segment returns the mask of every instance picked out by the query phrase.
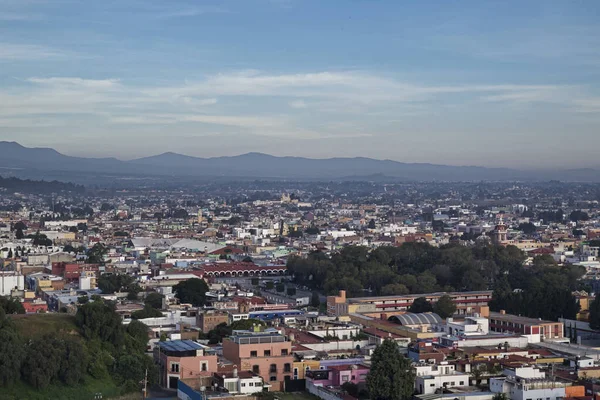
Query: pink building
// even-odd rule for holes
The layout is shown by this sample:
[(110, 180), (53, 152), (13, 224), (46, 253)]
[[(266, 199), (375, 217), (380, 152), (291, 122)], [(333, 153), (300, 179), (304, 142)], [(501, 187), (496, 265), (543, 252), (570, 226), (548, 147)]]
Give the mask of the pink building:
[(292, 378), (292, 372), (293, 358), (291, 349), (292, 343), (286, 340), (286, 338), (277, 331), (273, 329), (269, 329), (265, 331), (234, 331), (232, 336), (223, 341), (223, 356), (234, 363), (241, 371), (249, 371), (263, 378), (265, 386), (270, 385), (270, 391), (280, 391), (284, 389), (284, 381)]
[(307, 385), (309, 381), (315, 386), (332, 386), (336, 387), (341, 386), (345, 383), (349, 382), (357, 384), (366, 382), (366, 379), (370, 369), (366, 366), (361, 364), (347, 364), (345, 365), (341, 365), (329, 366), (328, 369), (322, 370), (311, 370), (306, 372)]
[(172, 341), (159, 342), (154, 354), (155, 361), (158, 365), (160, 372), (160, 379), (159, 384), (164, 387), (169, 388), (176, 389), (178, 380), (185, 378), (191, 378), (203, 376), (210, 376), (217, 371), (217, 357), (210, 348), (201, 345), (191, 340), (174, 340)]

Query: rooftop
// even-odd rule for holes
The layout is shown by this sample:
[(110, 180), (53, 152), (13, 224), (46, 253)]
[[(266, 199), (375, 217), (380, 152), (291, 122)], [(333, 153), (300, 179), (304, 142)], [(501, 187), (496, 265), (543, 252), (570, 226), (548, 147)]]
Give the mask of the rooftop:
[(171, 341), (158, 342), (158, 346), (163, 350), (171, 352), (182, 352), (195, 351), (204, 348), (199, 344), (191, 340), (173, 340)]
[(535, 325), (544, 324), (555, 324), (560, 322), (558, 322), (545, 320), (527, 317), (519, 316), (511, 314), (505, 314), (498, 312), (490, 312), (489, 317), (491, 319), (500, 319), (518, 323), (523, 324)]

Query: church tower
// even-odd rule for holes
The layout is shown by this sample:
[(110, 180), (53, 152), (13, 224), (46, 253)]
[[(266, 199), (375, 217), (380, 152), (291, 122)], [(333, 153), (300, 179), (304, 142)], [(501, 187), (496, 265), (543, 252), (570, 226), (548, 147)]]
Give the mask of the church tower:
[(499, 223), (496, 226), (493, 235), (493, 239), (494, 243), (499, 244), (505, 243), (507, 240), (507, 227), (504, 223), (501, 215)]

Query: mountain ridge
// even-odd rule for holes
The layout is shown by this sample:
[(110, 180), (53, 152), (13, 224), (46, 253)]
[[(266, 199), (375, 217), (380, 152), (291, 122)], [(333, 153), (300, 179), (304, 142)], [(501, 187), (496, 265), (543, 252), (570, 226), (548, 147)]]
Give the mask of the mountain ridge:
[(420, 181), (473, 181), (484, 180), (503, 181), (536, 180), (600, 181), (600, 171), (593, 168), (583, 168), (544, 170), (533, 171), (499, 167), (467, 166), (453, 166), (429, 163), (408, 163), (387, 159), (383, 160), (365, 157), (312, 158), (293, 156), (276, 156), (258, 152), (251, 152), (233, 156), (220, 156), (205, 158), (170, 152), (125, 161), (114, 158), (93, 158), (77, 157), (65, 155), (51, 148), (31, 148), (23, 146), (17, 142), (0, 141), (0, 168), (17, 168), (36, 171), (88, 174), (96, 175), (109, 174), (149, 176), (218, 177), (253, 177), (263, 179), (341, 179), (345, 177), (376, 176), (390, 177), (390, 179)]

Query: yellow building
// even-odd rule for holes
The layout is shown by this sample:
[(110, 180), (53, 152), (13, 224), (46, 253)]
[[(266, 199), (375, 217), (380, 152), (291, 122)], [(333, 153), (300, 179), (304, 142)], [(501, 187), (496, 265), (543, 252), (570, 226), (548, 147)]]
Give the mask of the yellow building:
[(318, 370), (320, 367), (320, 361), (316, 360), (303, 360), (301, 361), (295, 361), (293, 364), (293, 379), (305, 379), (305, 374), (307, 370)]

